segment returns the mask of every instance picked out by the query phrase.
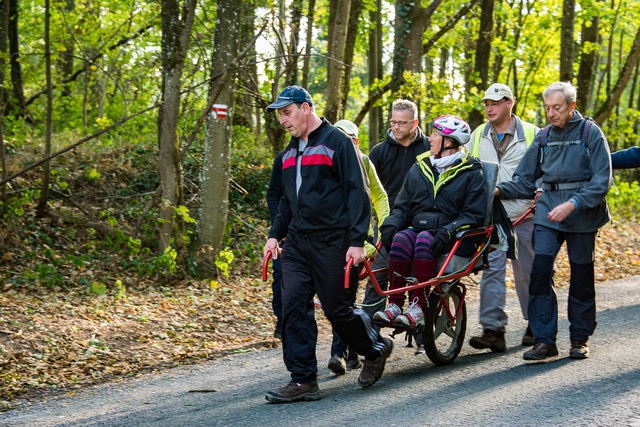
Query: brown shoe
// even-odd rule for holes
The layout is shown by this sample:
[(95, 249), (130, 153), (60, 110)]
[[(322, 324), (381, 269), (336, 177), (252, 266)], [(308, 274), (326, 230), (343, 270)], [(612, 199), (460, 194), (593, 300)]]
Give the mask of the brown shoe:
[(523, 359), (528, 360), (542, 360), (548, 357), (557, 356), (558, 352), (557, 348), (555, 344), (548, 344), (537, 342), (531, 350), (529, 350), (523, 354)]
[(266, 400), (273, 403), (290, 403), (300, 401), (312, 401), (319, 400), (321, 397), (320, 390), (316, 381), (305, 383), (297, 383), (292, 381), (281, 387), (273, 391), (267, 392), (265, 396)]
[(486, 329), (481, 336), (472, 337), (469, 342), (472, 347), (478, 349), (483, 349), (490, 348), (492, 352), (504, 352), (507, 350), (506, 343), (504, 336), (504, 332), (500, 332)]
[(569, 357), (571, 359), (585, 359), (589, 357), (589, 344), (585, 341), (571, 341), (571, 347)]
[(381, 356), (373, 360), (365, 360), (358, 379), (358, 384), (362, 387), (368, 387), (372, 385), (380, 379), (384, 371), (385, 364), (393, 349), (393, 342), (388, 338), (383, 338), (384, 346)]
[(535, 339), (529, 325), (528, 325), (524, 334), (522, 338), (522, 346), (533, 346), (535, 343)]

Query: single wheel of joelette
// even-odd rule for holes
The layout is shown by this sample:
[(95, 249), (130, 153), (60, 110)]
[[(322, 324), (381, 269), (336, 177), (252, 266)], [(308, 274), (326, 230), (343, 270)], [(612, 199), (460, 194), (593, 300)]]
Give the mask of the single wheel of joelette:
[[(465, 338), (467, 318), (466, 311), (466, 303), (463, 298), (463, 284), (459, 283), (452, 283), (449, 292), (438, 295), (432, 291), (428, 299), (429, 305), (426, 313), (423, 337), (425, 352), (431, 361), (437, 365), (447, 365), (452, 363), (461, 351)], [(458, 316), (455, 320), (451, 319), (447, 311), (446, 307), (453, 317), (460, 306), (460, 311)], [(445, 287), (450, 284), (441, 284)]]

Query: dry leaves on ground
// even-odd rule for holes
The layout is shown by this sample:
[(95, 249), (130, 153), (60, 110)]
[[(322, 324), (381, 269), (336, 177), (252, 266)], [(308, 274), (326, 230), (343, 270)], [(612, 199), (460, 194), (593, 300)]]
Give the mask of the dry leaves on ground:
[[(213, 288), (206, 282), (178, 284), (173, 288), (137, 289), (130, 285), (124, 294), (96, 296), (81, 290), (54, 293), (26, 294), (17, 289), (5, 289), (0, 295), (0, 400), (39, 398), (44, 394), (63, 391), (69, 393), (82, 386), (137, 374), (141, 372), (212, 359), (233, 352), (251, 351), (258, 348), (279, 346), (280, 342), (272, 337), (274, 320), (271, 310), (271, 292), (269, 282), (246, 278), (235, 278), (232, 282)], [(640, 274), (640, 229), (635, 222), (618, 221), (603, 228), (597, 242), (596, 281), (604, 281)], [(557, 259), (556, 284), (566, 286), (569, 277), (568, 262), (564, 248)], [(322, 338), (328, 336), (328, 323), (321, 319)]]

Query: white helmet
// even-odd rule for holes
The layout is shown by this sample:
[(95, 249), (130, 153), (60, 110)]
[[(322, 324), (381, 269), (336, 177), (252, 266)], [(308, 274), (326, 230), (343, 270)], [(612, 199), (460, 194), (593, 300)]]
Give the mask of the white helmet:
[(457, 141), (460, 145), (464, 145), (469, 141), (471, 132), (469, 126), (465, 121), (458, 117), (453, 115), (444, 115), (434, 119), (429, 125), (435, 129), (440, 135), (452, 138)]

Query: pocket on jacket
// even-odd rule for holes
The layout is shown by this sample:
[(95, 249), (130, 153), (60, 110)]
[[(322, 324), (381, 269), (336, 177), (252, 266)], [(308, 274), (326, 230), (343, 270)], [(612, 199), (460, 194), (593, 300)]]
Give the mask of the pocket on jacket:
[(414, 229), (423, 230), (431, 230), (440, 228), (439, 225), (439, 218), (432, 213), (423, 212), (425, 213), (420, 213), (415, 215), (413, 219), (411, 224)]

